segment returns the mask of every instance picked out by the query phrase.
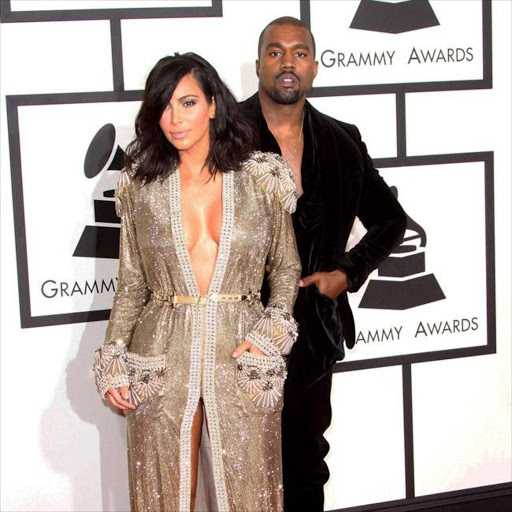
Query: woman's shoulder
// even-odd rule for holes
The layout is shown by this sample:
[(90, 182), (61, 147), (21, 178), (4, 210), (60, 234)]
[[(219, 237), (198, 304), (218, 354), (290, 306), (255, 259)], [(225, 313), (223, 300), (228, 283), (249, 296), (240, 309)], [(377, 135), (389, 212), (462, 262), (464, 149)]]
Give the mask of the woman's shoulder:
[(116, 212), (119, 217), (123, 216), (122, 215), (122, 207), (123, 199), (126, 195), (130, 193), (130, 190), (138, 179), (136, 176), (136, 167), (137, 166), (133, 165), (129, 167), (125, 166), (119, 174), (115, 191), (115, 202)]
[(256, 151), (251, 154), (247, 160), (243, 163), (243, 167), (262, 189), (264, 189), (268, 194), (277, 196), (284, 210), (290, 213), (295, 212), (298, 195), (293, 174), (285, 161), (280, 155), (273, 153)]

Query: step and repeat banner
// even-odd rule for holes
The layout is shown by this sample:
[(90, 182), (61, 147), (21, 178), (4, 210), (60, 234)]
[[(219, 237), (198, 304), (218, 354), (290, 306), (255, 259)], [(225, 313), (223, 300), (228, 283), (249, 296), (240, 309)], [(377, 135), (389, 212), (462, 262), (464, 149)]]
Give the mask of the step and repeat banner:
[[(3, 488), (3, 510), (128, 510), (123, 418), (115, 415), (94, 396), (90, 359), (101, 338), (116, 289), (120, 225), (114, 209), (114, 189), (150, 68), (164, 55), (193, 51), (209, 59), (239, 99), (245, 99), (258, 89), (254, 68), (259, 34), (268, 22), (285, 14), (302, 19), (315, 34), (319, 71), (309, 100), (325, 114), (357, 125), (379, 170), (408, 213), (407, 232), (391, 256), (350, 299), (356, 322), (356, 345), (335, 368), (332, 425), (329, 430), (331, 479), (326, 487), (326, 510), (347, 510), (351, 507), (391, 502), (398, 506), (422, 498), (483, 488), (498, 491), (510, 480), (510, 378), (508, 369), (510, 321), (502, 312), (510, 303), (510, 292), (496, 283), (511, 281), (503, 262), (510, 254), (510, 217), (500, 213), (511, 206), (505, 190), (510, 180), (510, 97), (510, 49), (502, 40), (510, 40), (510, 4), (483, 0), (342, 0), (145, 0), (1, 0), (2, 72), (2, 274), (8, 284), (2, 288), (2, 375), (7, 401), (4, 407), (3, 444), (18, 432), (34, 440), (23, 450), (23, 465), (12, 448), (2, 462), (10, 473)], [(451, 364), (446, 379), (472, 383), (475, 369), (490, 391), (498, 390), (486, 423), (467, 428), (466, 443), (446, 453), (442, 464), (434, 462), (444, 454), (424, 448), (434, 442), (426, 433), (438, 416), (426, 412), (431, 404), (427, 386)], [(16, 402), (6, 388), (16, 372), (15, 362), (34, 348), (39, 355), (27, 368), (45, 392), (40, 404), (16, 415)], [(462, 391), (453, 410), (489, 408), (489, 403)], [(365, 233), (363, 225), (356, 221), (348, 246), (353, 246)], [(65, 450), (60, 442), (71, 437), (73, 450)], [(348, 415), (358, 427), (357, 433), (346, 427)], [(455, 471), (461, 460), (473, 471)], [(491, 428), (496, 434), (491, 442), (482, 435)], [(28, 472), (33, 484), (23, 492)], [(79, 468), (87, 460), (88, 472)]]

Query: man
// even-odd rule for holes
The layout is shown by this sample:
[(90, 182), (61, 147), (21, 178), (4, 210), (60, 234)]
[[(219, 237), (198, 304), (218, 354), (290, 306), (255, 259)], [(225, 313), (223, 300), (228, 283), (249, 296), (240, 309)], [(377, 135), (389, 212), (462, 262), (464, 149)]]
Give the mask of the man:
[[(305, 99), (319, 68), (315, 58), (315, 42), (310, 30), (295, 18), (285, 17), (274, 20), (263, 30), (259, 41), (256, 71), (259, 78), (258, 92), (242, 104), (245, 113), (256, 125), (259, 136), (259, 149), (281, 154), (293, 171), (300, 196), (293, 220), (303, 272), (294, 314), (299, 324), (299, 337), (289, 357), (288, 378), (285, 385), (282, 425), (285, 512), (314, 512), (323, 510), (323, 486), (330, 476), (324, 458), (330, 448), (323, 435), (331, 420), (330, 396), (333, 364), (344, 357), (343, 338), (350, 349), (356, 340), (354, 322), (347, 298), (347, 292), (356, 292), (375, 268), (384, 261), (403, 236), (406, 224), (405, 213), (373, 165), (356, 127), (331, 118), (318, 111)], [(345, 253), (347, 241), (356, 216), (364, 223), (367, 233), (355, 247)]]

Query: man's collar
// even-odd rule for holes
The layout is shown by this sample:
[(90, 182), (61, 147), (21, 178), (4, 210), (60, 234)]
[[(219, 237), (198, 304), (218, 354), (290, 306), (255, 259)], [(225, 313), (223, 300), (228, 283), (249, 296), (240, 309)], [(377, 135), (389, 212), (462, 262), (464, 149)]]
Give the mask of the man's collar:
[[(268, 126), (262, 111), (261, 103), (259, 98), (258, 91), (256, 93), (243, 102), (244, 109), (252, 114), (251, 118), (257, 121), (258, 125), (263, 122), (268, 130)], [(309, 115), (316, 111), (309, 101), (306, 99), (304, 108), (306, 113), (305, 122)]]

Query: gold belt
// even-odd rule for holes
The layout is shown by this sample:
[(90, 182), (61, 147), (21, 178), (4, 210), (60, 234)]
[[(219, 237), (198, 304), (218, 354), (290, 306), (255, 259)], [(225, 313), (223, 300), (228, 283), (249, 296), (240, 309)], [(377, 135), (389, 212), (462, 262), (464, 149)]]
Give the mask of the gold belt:
[(209, 302), (214, 302), (233, 303), (245, 301), (249, 302), (251, 304), (260, 299), (260, 293), (250, 292), (246, 294), (221, 294), (213, 293), (205, 295), (195, 296), (186, 296), (174, 294), (175, 293), (166, 295), (161, 292), (157, 292), (152, 294), (160, 307), (161, 307), (165, 304), (175, 307), (180, 304), (201, 305), (205, 305)]

